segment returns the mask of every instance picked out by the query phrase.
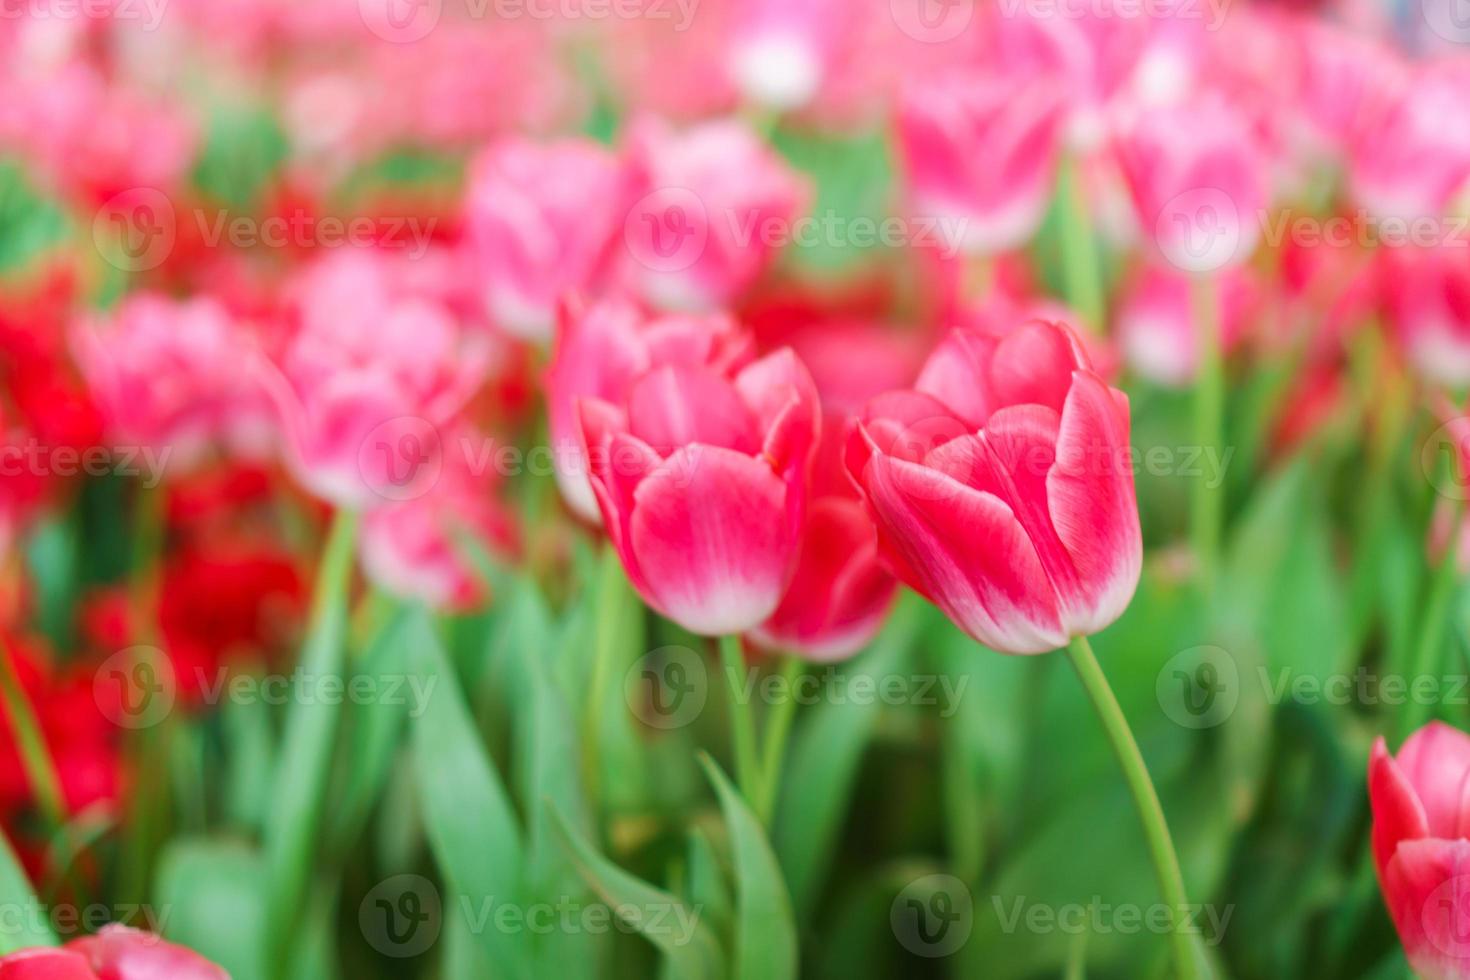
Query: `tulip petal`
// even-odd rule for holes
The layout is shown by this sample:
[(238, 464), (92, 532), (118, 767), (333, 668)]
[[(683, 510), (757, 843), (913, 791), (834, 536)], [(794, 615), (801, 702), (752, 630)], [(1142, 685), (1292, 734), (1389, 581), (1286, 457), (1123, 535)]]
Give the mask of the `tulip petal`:
[(1460, 817), (1460, 804), (1465, 777), (1470, 768), (1470, 735), (1442, 722), (1433, 721), (1406, 738), (1396, 757), (1396, 762), (1421, 803), (1426, 817), (1429, 837), (1456, 838)]
[(170, 943), (150, 933), (113, 923), (103, 927), (96, 935), (69, 943), (67, 948), (80, 953), (87, 958), (101, 980), (230, 980), (226, 971), (186, 948)]
[(744, 632), (766, 619), (778, 605), (793, 568), (798, 546), (797, 528), (788, 521), (787, 487), (765, 462), (721, 447), (694, 445), (678, 450), (636, 488), (629, 542), (645, 585), (644, 596), (655, 608), (693, 632), (705, 635), (723, 635)]
[(1010, 332), (999, 341), (990, 363), (988, 375), (995, 403), (1001, 405), (1038, 404), (1061, 412), (1071, 388), (1073, 372), (1079, 369), (1090, 370), (1086, 355), (1070, 331), (1058, 324), (1035, 319)]
[(1052, 524), (1076, 567), (1079, 591), (1077, 601), (1068, 603), (1067, 629), (1076, 634), (1090, 634), (1107, 626), (1122, 614), (1135, 592), (1142, 568), (1142, 541), (1129, 445), (1129, 420), (1127, 411), (1118, 404), (1114, 391), (1091, 373), (1079, 371), (1073, 375), (1072, 388), (1064, 404), (1056, 447), (1056, 462), (1046, 481)]
[(79, 953), (71, 950), (38, 947), (17, 951), (0, 959), (0, 980), (98, 980), (87, 958)]
[(917, 392), (936, 399), (961, 418), (973, 429), (983, 426), (999, 403), (985, 381), (990, 377), (991, 363), (997, 343), (994, 338), (973, 329), (957, 328), (948, 332), (925, 362), (915, 385)]
[(966, 632), (988, 646), (1006, 653), (1042, 653), (1064, 646), (1068, 640), (1053, 591), (1034, 548), (1012, 511), (993, 494), (977, 491), (936, 470), (879, 454), (868, 463), (865, 480), (885, 555), (895, 556), (894, 571), (942, 608)]
[(700, 367), (669, 365), (649, 371), (635, 382), (628, 395), (628, 414), (630, 431), (665, 457), (681, 446), (697, 443), (727, 448), (751, 455), (760, 447), (760, 429), (754, 416), (728, 381), (713, 371)]
[(808, 370), (789, 348), (784, 348), (744, 368), (735, 379), (735, 388), (754, 414), (765, 434), (762, 450), (772, 461), (776, 470), (786, 470), (791, 464), (804, 465), (811, 459), (820, 438), (821, 424), (820, 402), (817, 390)]
[(1458, 978), (1470, 975), (1470, 841), (1427, 838), (1402, 842), (1387, 867), (1382, 883), (1385, 900), (1406, 954), (1415, 971), (1426, 978)]
[(1374, 744), (1370, 758), (1368, 780), (1370, 803), (1373, 815), (1372, 842), (1375, 863), (1381, 879), (1390, 860), (1401, 841), (1427, 837), (1429, 830), (1422, 804), (1399, 766), (1388, 752), (1384, 738), (1379, 737)]

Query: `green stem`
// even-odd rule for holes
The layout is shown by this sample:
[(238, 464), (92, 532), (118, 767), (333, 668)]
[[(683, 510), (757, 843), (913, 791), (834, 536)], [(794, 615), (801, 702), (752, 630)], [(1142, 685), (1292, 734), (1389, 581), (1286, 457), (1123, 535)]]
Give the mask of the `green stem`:
[(763, 824), (769, 827), (778, 799), (786, 746), (796, 710), (795, 682), (802, 669), (802, 662), (794, 656), (786, 655), (781, 658), (780, 676), (783, 682), (780, 689), (785, 694), (771, 706), (766, 722), (761, 769), (763, 793), (757, 804), (756, 811)]
[(605, 544), (599, 563), (593, 639), (592, 675), (589, 682), (583, 731), (582, 756), (589, 807), (594, 814), (601, 811), (601, 755), (599, 750), (607, 691), (617, 653), (617, 642), (622, 632), (622, 611), (625, 606), (621, 601), (625, 593), (626, 581), (618, 554), (610, 544)]
[(741, 679), (745, 671), (740, 636), (727, 635), (718, 638), (722, 666), (731, 695), (730, 705), (732, 736), (738, 785), (746, 800), (753, 803), (760, 799), (761, 785), (752, 706), (749, 699), (742, 701), (740, 695)]
[[(1220, 346), (1218, 299), (1213, 279), (1198, 277), (1193, 282), (1193, 303), (1198, 333), (1198, 361), (1195, 388), (1194, 416), (1196, 444), (1202, 452), (1223, 451), (1224, 401), (1223, 363)], [(1198, 581), (1207, 595), (1212, 591), (1218, 567), (1223, 516), (1223, 485), (1213, 488), (1202, 475), (1193, 478), (1191, 500), (1191, 534), (1195, 559), (1198, 564)]]
[[(1440, 660), (1451, 603), (1456, 593), (1459, 579), (1458, 561), (1459, 539), (1464, 517), (1463, 507), (1456, 502), (1455, 514), (1445, 552), (1434, 572), (1424, 612), (1421, 618), (1422, 627), (1415, 650), (1412, 671), (1408, 681), (1411, 690), (1415, 689), (1419, 678), (1434, 675), (1440, 668)], [(1432, 707), (1425, 698), (1405, 698), (1401, 720), (1400, 738), (1405, 737), (1420, 728), (1428, 719)]]
[(1059, 193), (1062, 210), (1060, 241), (1067, 301), (1087, 329), (1095, 333), (1103, 332), (1105, 316), (1105, 295), (1095, 232), (1090, 211), (1082, 189), (1075, 160), (1063, 160), (1059, 177)]
[(26, 775), (43, 814), (52, 830), (62, 827), (67, 820), (59, 776), (35, 714), (19, 679), (9, 644), (0, 639), (0, 690)]
[(1159, 798), (1126, 718), (1086, 638), (1079, 636), (1070, 642), (1067, 653), (1096, 711), (1117, 758), (1139, 814), (1160, 889), (1170, 913), (1170, 933), (1180, 980), (1198, 980), (1198, 973), (1189, 936), (1181, 919), (1188, 907), (1183, 876)]
[[(315, 861), (340, 711), (339, 706), (312, 698), (291, 704), (281, 745), (281, 762), (275, 778), (275, 800), (264, 829), (266, 908), (265, 936), (267, 976), (278, 977), (287, 973)], [(340, 677), (344, 674), (349, 592), (357, 527), (355, 514), (340, 510), (334, 518), (317, 573), (309, 626), (300, 661), (302, 675), (315, 678)]]

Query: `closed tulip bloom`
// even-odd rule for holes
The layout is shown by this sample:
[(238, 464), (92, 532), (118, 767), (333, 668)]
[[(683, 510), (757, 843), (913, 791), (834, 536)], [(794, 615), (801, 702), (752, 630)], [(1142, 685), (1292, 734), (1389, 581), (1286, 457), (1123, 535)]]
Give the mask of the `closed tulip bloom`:
[(730, 376), (710, 367), (668, 364), (650, 370), (633, 380), (620, 404), (592, 398), (579, 402), (584, 448), (592, 466), (591, 481), (610, 540), (633, 584), (651, 607), (693, 632), (705, 635), (732, 635), (755, 628), (774, 612), (794, 571), (804, 519), (811, 463), (820, 432), (821, 414), (814, 385), (803, 364), (788, 350), (781, 350)]
[(537, 341), (551, 338), (557, 305), (562, 296), (590, 289), (601, 274), (626, 206), (626, 172), (617, 157), (591, 140), (571, 139), (544, 144), (513, 136), (494, 144), (471, 165), (466, 210), (467, 231), (488, 314), (497, 325), (515, 335)]
[(229, 980), (229, 974), (196, 953), (152, 934), (113, 923), (104, 927), (96, 935), (73, 941), (62, 948), (34, 948), (21, 950), (0, 958), (0, 980)]
[(1124, 124), (1115, 149), (1131, 198), (1139, 231), (1170, 264), (1190, 273), (1208, 273), (1247, 261), (1260, 241), (1261, 215), (1270, 201), (1267, 160), (1246, 117), (1222, 99), (1208, 95), (1181, 105), (1140, 109)]
[(808, 185), (747, 125), (733, 121), (714, 121), (678, 133), (662, 122), (647, 120), (635, 125), (630, 142), (640, 196), (626, 216), (623, 233), (628, 260), (624, 267), (634, 289), (651, 303), (664, 309), (699, 312), (725, 306), (752, 284), (773, 258), (777, 247), (792, 238), (793, 222), (808, 200)]
[(899, 118), (899, 138), (908, 182), (911, 210), (919, 215), (949, 219), (959, 230), (959, 244), (970, 253), (988, 254), (1020, 247), (1033, 236), (1040, 225), (1053, 190), (1063, 112), (1061, 92), (1050, 82), (1021, 75), (1003, 76), (992, 73), (969, 73), (915, 86), (904, 99)]
[(1349, 161), (1349, 182), (1353, 197), (1376, 217), (1408, 220), (1443, 214), (1470, 182), (1470, 106), (1464, 96), (1470, 85), (1470, 70), (1463, 62), (1449, 61), (1422, 66), (1402, 76), (1386, 93), (1380, 93), (1376, 106), (1365, 112), (1366, 122), (1358, 128)]
[(129, 296), (111, 314), (78, 325), (72, 332), (72, 345), (78, 364), (115, 440), (168, 451), (167, 463), (184, 470), (193, 466), (212, 448), (262, 454), (270, 447), (274, 432), (265, 395), (239, 368), (252, 349), (241, 328), (221, 305), (207, 296), (183, 301), (147, 292)]
[(488, 356), (487, 338), (467, 333), (450, 302), (414, 279), (417, 264), (365, 249), (336, 252), (307, 269), (294, 285), (290, 336), (277, 364), (260, 364), (260, 375), (277, 406), (290, 450), (286, 457), (305, 487), (338, 506), (366, 507), (417, 494), (417, 484), (433, 473), (445, 446), (439, 432), (451, 424), (484, 377)]
[(1470, 976), (1470, 933), (1465, 929), (1470, 912), (1470, 807), (1463, 792), (1470, 769), (1470, 736), (1441, 722), (1433, 722), (1411, 735), (1394, 758), (1381, 737), (1375, 742), (1369, 764), (1368, 787), (1372, 812), (1372, 852), (1382, 894), (1412, 968), (1427, 980), (1461, 980)]
[(1142, 544), (1129, 449), (1129, 409), (1126, 396), (1098, 377), (1074, 334), (1059, 325), (1034, 320), (999, 338), (964, 328), (952, 330), (927, 362), (914, 389), (888, 393), (871, 402), (849, 437), (847, 467), (864, 494), (878, 529), (880, 553), (896, 575), (934, 602), (967, 633), (989, 647), (1005, 653), (1035, 654), (1066, 646), (1071, 636), (1095, 633), (1116, 620), (1131, 599), (1141, 572)]
[(569, 304), (563, 311), (553, 359), (547, 378), (548, 422), (555, 463), (555, 475), (565, 503), (581, 518), (595, 523), (601, 519), (591, 485), (576, 402), (584, 396), (621, 404), (636, 379), (658, 366), (704, 367), (723, 375), (751, 359), (751, 340), (728, 316), (648, 316), (627, 300), (608, 300), (585, 309)]

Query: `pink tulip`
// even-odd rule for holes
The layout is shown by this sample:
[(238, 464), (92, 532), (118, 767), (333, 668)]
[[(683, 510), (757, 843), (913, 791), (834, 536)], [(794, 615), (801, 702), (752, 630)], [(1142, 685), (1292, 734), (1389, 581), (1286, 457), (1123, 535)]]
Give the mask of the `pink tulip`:
[(626, 205), (625, 174), (614, 155), (591, 141), (575, 139), (543, 144), (512, 136), (495, 144), (472, 163), (467, 206), (467, 229), (475, 259), (475, 269), (490, 317), (505, 330), (527, 339), (547, 340), (553, 331), (557, 301), (569, 294), (589, 290), (602, 272)]
[(1063, 106), (1059, 89), (1047, 81), (1019, 76), (974, 73), (914, 86), (902, 104), (899, 120), (899, 137), (908, 179), (911, 211), (925, 217), (950, 219), (960, 230), (960, 244), (968, 252), (986, 254), (1017, 248), (1032, 237), (1040, 225), (1053, 190)]
[(1142, 235), (1175, 267), (1193, 273), (1211, 273), (1230, 265), (1244, 263), (1254, 251), (1261, 233), (1261, 216), (1270, 201), (1266, 159), (1248, 120), (1222, 99), (1207, 94), (1184, 105), (1141, 109), (1122, 127), (1116, 149)]
[(627, 215), (623, 230), (626, 275), (635, 290), (660, 308), (701, 312), (726, 305), (752, 284), (773, 258), (776, 248), (795, 236), (793, 223), (808, 198), (807, 183), (746, 125), (732, 121), (708, 122), (678, 133), (659, 121), (647, 120), (635, 125), (629, 144), (640, 196)]
[(106, 926), (96, 935), (73, 941), (64, 948), (33, 948), (21, 950), (0, 958), (0, 980), (230, 980), (227, 972), (188, 949), (165, 941), (154, 935), (114, 923)]
[(1470, 105), (1464, 97), (1470, 85), (1470, 68), (1461, 60), (1422, 66), (1405, 75), (1387, 92), (1379, 94), (1376, 107), (1370, 109), (1353, 145), (1349, 163), (1349, 184), (1356, 200), (1379, 218), (1411, 219), (1441, 215), (1470, 181)]
[(1394, 331), (1414, 367), (1428, 379), (1457, 387), (1470, 383), (1470, 248), (1463, 242), (1453, 242), (1430, 248), (1392, 248), (1383, 252), (1390, 273), (1384, 276), (1387, 306)]
[(439, 466), (445, 448), (439, 432), (452, 423), (483, 377), (488, 347), (483, 338), (467, 334), (449, 303), (418, 278), (425, 270), (416, 262), (366, 248), (334, 252), (303, 271), (291, 288), (289, 337), (277, 365), (261, 365), (260, 374), (280, 412), (289, 447), (288, 460), (304, 485), (319, 496), (343, 507), (361, 507), (417, 496)]
[(422, 494), (373, 509), (363, 518), (359, 541), (363, 569), (371, 580), (390, 593), (424, 602), (433, 609), (460, 610), (472, 607), (485, 597), (481, 577), (465, 552), (464, 536), (470, 535), (492, 553), (509, 554), (517, 547), (517, 531), (513, 520), (495, 498), (494, 491), (500, 473), (474, 473), (472, 461), (492, 459), (487, 442), (464, 430), (446, 438), (442, 470)]
[(737, 12), (727, 55), (727, 66), (733, 83), (748, 102), (778, 110), (798, 109), (810, 102), (818, 93), (840, 43), (859, 11), (845, 0), (745, 0), (734, 8)]
[(620, 404), (589, 397), (578, 402), (585, 448), (592, 467), (591, 482), (610, 538), (633, 585), (652, 607), (694, 633), (727, 636), (755, 628), (775, 611), (794, 572), (803, 524), (811, 461), (821, 429), (821, 413), (811, 376), (792, 352), (782, 349), (731, 375), (706, 366), (665, 364), (639, 375)]
[(751, 339), (727, 317), (648, 317), (627, 301), (608, 300), (586, 310), (566, 307), (547, 380), (548, 420), (558, 485), (568, 506), (580, 517), (593, 523), (601, 520), (590, 477), (576, 401), (587, 396), (618, 404), (624, 401), (636, 380), (652, 369), (665, 366), (708, 369), (723, 375), (751, 359)]
[(269, 449), (274, 432), (264, 394), (241, 369), (253, 349), (243, 330), (219, 303), (205, 296), (180, 302), (154, 293), (138, 293), (123, 300), (109, 315), (91, 318), (72, 332), (72, 346), (79, 366), (116, 439), (132, 445), (167, 449), (169, 464), (184, 469), (192, 467), (213, 447), (260, 456)]
[(1373, 747), (1367, 778), (1372, 812), (1372, 852), (1382, 894), (1412, 968), (1420, 975), (1435, 980), (1462, 980), (1470, 975), (1470, 877), (1463, 869), (1470, 865), (1470, 809), (1464, 796), (1465, 779), (1470, 773), (1470, 736), (1441, 722), (1432, 722), (1406, 739), (1396, 758), (1391, 756), (1381, 736)]
[(871, 402), (849, 439), (847, 468), (863, 492), (878, 529), (880, 553), (896, 575), (930, 599), (972, 637), (1006, 653), (1039, 653), (1065, 646), (1071, 636), (1095, 633), (1117, 619), (1131, 599), (1141, 572), (1142, 546), (1129, 446), (1128, 399), (1096, 375), (1075, 335), (1059, 325), (1033, 320), (1000, 339), (963, 328), (953, 329), (927, 361), (915, 389), (888, 393)]
[[(1193, 381), (1199, 363), (1199, 330), (1190, 278), (1172, 267), (1154, 265), (1145, 268), (1124, 291), (1116, 319), (1122, 350), (1131, 368), (1145, 378), (1168, 387), (1185, 387)], [(1244, 336), (1253, 314), (1259, 310), (1262, 298), (1260, 287), (1244, 268), (1232, 267), (1221, 272), (1217, 289), (1222, 347), (1228, 351)]]

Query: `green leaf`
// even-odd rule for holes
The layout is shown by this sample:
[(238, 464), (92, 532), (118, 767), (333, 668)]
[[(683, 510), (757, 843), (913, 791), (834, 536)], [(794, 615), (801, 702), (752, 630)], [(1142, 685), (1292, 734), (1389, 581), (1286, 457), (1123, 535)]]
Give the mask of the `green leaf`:
[[(411, 724), (414, 771), (431, 848), (452, 895), (472, 904), (487, 902), (512, 903), (524, 901), (523, 845), (520, 827), (501, 778), (485, 750), (458, 683), (426, 613), (417, 610), (407, 627), (420, 674), (433, 685), (427, 710)], [(490, 958), (507, 977), (530, 976), (524, 934), (482, 928), (476, 932)]]
[[(588, 884), (616, 913), (623, 909), (668, 911), (657, 917), (642, 914), (624, 919), (664, 954), (668, 975), (683, 980), (716, 980), (724, 975), (722, 949), (707, 923), (701, 920), (700, 909), (687, 907), (674, 896), (635, 877), (604, 858), (588, 840), (569, 826), (559, 813), (553, 813), (554, 825), (579, 871)], [(690, 923), (688, 932), (669, 927), (668, 923)], [(654, 928), (660, 922), (664, 927)]]
[(58, 942), (47, 921), (44, 908), (37, 898), (5, 834), (0, 834), (0, 903), (9, 909), (29, 910), (35, 913), (7, 917), (0, 925), (0, 954), (10, 953), (18, 949), (34, 946), (56, 946)]
[(790, 897), (776, 858), (765, 836), (759, 820), (711, 757), (701, 752), (700, 760), (717, 793), (730, 837), (737, 882), (737, 896), (733, 968), (735, 980), (784, 980), (797, 977), (799, 964), (797, 936)]
[(228, 971), (233, 980), (264, 980), (268, 976), (262, 939), (266, 921), (262, 890), (263, 861), (259, 852), (241, 843), (185, 838), (171, 844), (160, 859), (156, 892), (157, 907), (169, 913), (161, 925), (167, 939), (195, 950)]
[[(290, 705), (269, 818), (263, 837), (269, 898), (265, 941), (269, 947), (267, 960), (275, 972), (287, 963), (319, 843), (323, 809), (341, 705), (328, 698), (299, 698)], [(347, 594), (353, 565), (356, 518), (348, 512), (339, 512), (334, 520), (323, 555), (314, 594), (312, 616), (300, 664), (303, 675), (315, 678), (342, 677), (347, 621)]]

